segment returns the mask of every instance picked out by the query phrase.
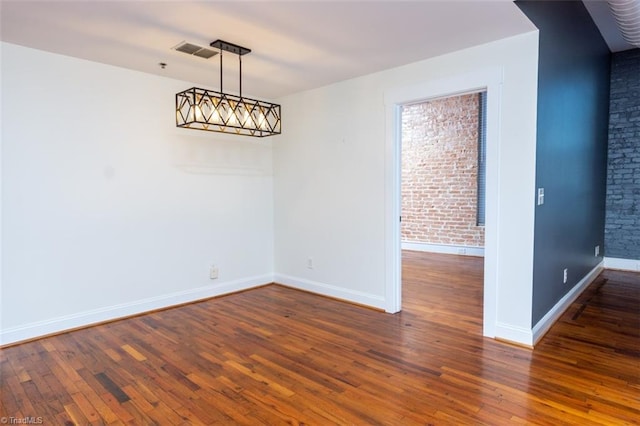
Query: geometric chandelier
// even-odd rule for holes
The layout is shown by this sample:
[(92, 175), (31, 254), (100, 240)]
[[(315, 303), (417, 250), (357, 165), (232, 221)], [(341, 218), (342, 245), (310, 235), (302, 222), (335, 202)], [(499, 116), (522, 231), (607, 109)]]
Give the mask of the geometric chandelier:
[[(176, 126), (185, 128), (258, 137), (262, 137), (281, 134), (281, 106), (265, 101), (242, 97), (242, 56), (252, 51), (251, 50), (219, 39), (209, 44), (212, 47), (220, 49), (220, 91), (211, 90), (193, 87), (176, 94)], [(223, 50), (238, 55), (240, 67), (240, 77), (239, 96), (223, 93), (223, 81), (222, 54)]]

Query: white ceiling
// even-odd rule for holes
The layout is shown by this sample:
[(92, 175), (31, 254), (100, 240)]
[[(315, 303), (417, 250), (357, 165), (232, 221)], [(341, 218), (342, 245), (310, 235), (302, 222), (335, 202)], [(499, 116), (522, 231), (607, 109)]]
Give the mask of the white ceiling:
[[(253, 52), (243, 57), (243, 91), (245, 95), (273, 98), (390, 68), (533, 30), (533, 26), (510, 0), (422, 1), (266, 1), (137, 1), (1, 0), (0, 5), (0, 33), (2, 41), (192, 82), (203, 87), (217, 89), (219, 85), (219, 61), (217, 56), (207, 60), (171, 50), (182, 40), (207, 47), (212, 40), (221, 39), (250, 48)], [(224, 58), (224, 90), (236, 93), (238, 86), (237, 56), (227, 54)], [(167, 63), (166, 69), (160, 69), (159, 62)]]

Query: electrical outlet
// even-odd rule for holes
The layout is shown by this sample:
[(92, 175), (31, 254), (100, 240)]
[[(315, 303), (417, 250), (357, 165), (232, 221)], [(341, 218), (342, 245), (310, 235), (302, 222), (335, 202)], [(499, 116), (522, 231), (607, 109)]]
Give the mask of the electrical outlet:
[(566, 267), (563, 271), (563, 283), (565, 283), (566, 285), (568, 278), (568, 270)]
[(210, 269), (210, 279), (218, 279), (219, 275), (219, 271), (218, 267), (214, 266), (213, 265)]
[(312, 257), (308, 257), (307, 262), (307, 267), (308, 269), (312, 269), (314, 268), (313, 263), (313, 259)]
[(595, 256), (598, 257), (600, 253), (600, 247), (601, 246), (597, 245), (595, 247)]

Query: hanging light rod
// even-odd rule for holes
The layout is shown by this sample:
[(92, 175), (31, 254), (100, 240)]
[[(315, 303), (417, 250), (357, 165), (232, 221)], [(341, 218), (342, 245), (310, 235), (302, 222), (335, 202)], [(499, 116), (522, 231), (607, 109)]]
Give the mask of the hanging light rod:
[(251, 49), (246, 48), (235, 44), (224, 41), (220, 39), (210, 43), (210, 46), (225, 51), (242, 56), (251, 52)]
[[(194, 87), (176, 94), (176, 126), (185, 128), (258, 137), (262, 137), (281, 134), (281, 106), (265, 101), (242, 97), (242, 56), (252, 51), (250, 49), (221, 40), (216, 40), (209, 45), (220, 50), (220, 91), (204, 89)], [(227, 94), (223, 92), (223, 70), (222, 55), (223, 51), (238, 55), (239, 63), (239, 95)]]

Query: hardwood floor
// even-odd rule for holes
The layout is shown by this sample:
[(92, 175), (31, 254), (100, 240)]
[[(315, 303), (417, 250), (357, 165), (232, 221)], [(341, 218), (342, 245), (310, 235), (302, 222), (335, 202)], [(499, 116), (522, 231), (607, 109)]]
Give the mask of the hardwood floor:
[(573, 305), (533, 351), (481, 337), (482, 297), (482, 259), (404, 252), (404, 312), (391, 315), (275, 285), (9, 347), (0, 351), (1, 384), (0, 417), (31, 418), (53, 425), (118, 424), (147, 425), (238, 424), (257, 425), (296, 424), (316, 425), (533, 424), (547, 425), (640, 424), (640, 274), (605, 271)]

